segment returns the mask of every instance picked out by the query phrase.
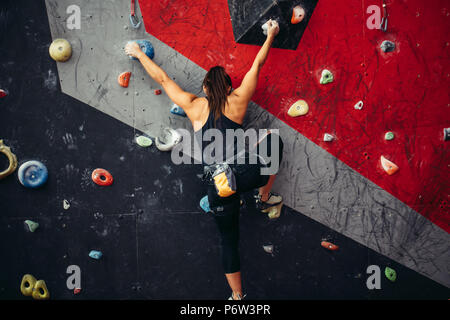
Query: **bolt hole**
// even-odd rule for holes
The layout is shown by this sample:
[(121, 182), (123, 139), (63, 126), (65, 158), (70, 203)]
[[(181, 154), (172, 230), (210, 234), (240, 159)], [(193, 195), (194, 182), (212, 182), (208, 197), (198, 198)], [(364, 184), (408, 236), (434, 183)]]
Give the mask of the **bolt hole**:
[(100, 179), (104, 181), (105, 179), (106, 181), (106, 178), (103, 174), (102, 176), (101, 174)]

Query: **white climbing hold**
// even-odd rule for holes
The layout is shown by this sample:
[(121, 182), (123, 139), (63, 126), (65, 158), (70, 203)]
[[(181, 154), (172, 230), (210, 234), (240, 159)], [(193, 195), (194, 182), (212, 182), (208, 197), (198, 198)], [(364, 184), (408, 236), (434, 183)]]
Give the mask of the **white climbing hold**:
[(65, 198), (63, 201), (63, 207), (66, 211), (67, 210), (70, 208), (70, 204)]
[(363, 101), (360, 101), (354, 105), (354, 107), (356, 110), (360, 110), (362, 109), (364, 105)]
[(156, 147), (161, 151), (169, 151), (173, 149), (173, 147), (182, 141), (182, 136), (175, 130), (171, 128), (165, 128), (163, 131), (163, 135), (160, 137), (156, 137), (155, 142)]
[(274, 253), (273, 252), (274, 246), (272, 245), (264, 245), (263, 247), (264, 251), (270, 254)]
[(261, 28), (262, 28), (264, 36), (265, 35), (267, 35), (268, 27), (268, 22), (267, 22), (263, 24)]
[(334, 140), (334, 136), (330, 134), (326, 133), (324, 135), (323, 141), (328, 142), (330, 142)]

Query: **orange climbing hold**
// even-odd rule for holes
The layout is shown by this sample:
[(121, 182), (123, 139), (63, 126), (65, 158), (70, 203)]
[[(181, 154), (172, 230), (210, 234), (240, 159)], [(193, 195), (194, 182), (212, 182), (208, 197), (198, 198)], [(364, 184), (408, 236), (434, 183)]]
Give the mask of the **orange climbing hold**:
[(118, 81), (119, 85), (126, 88), (128, 87), (131, 75), (131, 72), (124, 72), (118, 76)]
[(335, 251), (336, 250), (339, 248), (337, 245), (335, 245), (332, 243), (326, 241), (322, 241), (321, 244), (321, 246), (329, 250)]
[(381, 165), (388, 175), (392, 175), (399, 170), (399, 167), (395, 164), (392, 162), (388, 160), (383, 156), (381, 156)]
[(294, 6), (291, 21), (292, 24), (297, 24), (301, 22), (304, 19), (305, 15), (305, 11), (303, 7), (299, 5), (295, 7)]

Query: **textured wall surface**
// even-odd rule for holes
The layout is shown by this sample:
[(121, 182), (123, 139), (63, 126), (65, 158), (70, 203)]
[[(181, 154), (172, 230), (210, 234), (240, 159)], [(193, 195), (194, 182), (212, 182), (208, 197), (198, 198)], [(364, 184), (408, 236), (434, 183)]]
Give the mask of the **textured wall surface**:
[[(371, 131), (356, 144), (354, 138), (361, 137), (362, 123), (372, 126), (370, 116), (377, 108), (375, 103), (366, 104), (361, 114), (353, 109), (355, 92), (346, 91), (356, 83), (350, 77), (361, 73), (352, 69), (344, 76), (343, 69), (349, 67), (349, 63), (338, 65), (339, 55), (334, 51), (332, 60), (316, 54), (306, 59), (284, 51), (274, 50), (262, 75), (255, 102), (250, 105), (246, 122), (246, 126), (279, 128), (285, 143), (285, 159), (276, 182), (276, 191), (283, 195), (286, 205), (380, 253), (449, 287), (449, 234), (406, 205), (390, 194), (402, 182), (402, 191), (411, 186), (417, 188), (416, 180), (408, 176), (400, 176), (386, 191), (378, 179), (390, 179), (377, 169), (378, 178), (373, 178), (368, 172), (373, 169), (364, 161), (358, 159), (364, 149), (373, 155), (369, 165), (377, 168), (379, 143), (371, 144), (370, 136), (377, 133)], [(215, 64), (224, 64), (236, 83), (249, 67), (249, 59), (256, 54), (258, 48), (250, 46), (238, 47), (234, 42), (229, 21), (220, 15), (227, 13), (225, 1), (192, 4), (178, 1), (151, 3), (147, 1), (140, 1), (145, 14), (147, 35), (142, 27), (138, 30), (130, 29), (128, 20), (129, 4), (110, 1), (78, 3), (82, 9), (82, 30), (66, 30), (66, 6), (77, 2), (46, 0), (52, 38), (65, 37), (73, 44), (74, 56), (66, 63), (57, 66), (63, 92), (141, 131), (155, 136), (163, 126), (169, 125), (175, 128), (191, 128), (188, 120), (172, 115), (169, 111), (171, 104), (166, 95), (155, 96), (152, 91), (157, 87), (138, 64), (124, 55), (122, 49), (128, 40), (146, 38), (153, 43), (156, 53), (155, 60), (187, 91), (198, 93), (206, 68)], [(312, 83), (308, 86), (302, 81), (296, 89), (291, 86), (299, 65), (316, 81), (321, 68), (327, 66), (325, 60), (333, 62), (339, 80), (326, 89)], [(283, 93), (297, 93), (309, 99), (312, 112), (303, 119), (289, 120), (283, 115), (296, 95)], [(322, 0), (318, 6), (298, 50), (308, 48), (308, 41), (327, 42), (314, 31), (322, 21), (316, 14), (326, 8)], [(349, 46), (353, 55), (366, 59), (368, 72), (375, 66), (365, 56), (365, 52), (374, 52), (376, 42), (367, 40), (373, 48)], [(119, 73), (129, 70), (133, 72), (129, 88), (125, 89), (118, 86), (116, 79)], [(325, 131), (338, 135), (338, 140), (329, 146), (320, 141)], [(388, 120), (390, 128), (399, 121), (403, 127), (408, 127), (407, 113), (401, 113), (402, 117)], [(363, 25), (360, 1), (353, 1), (348, 10), (358, 8), (360, 15), (354, 24)], [(372, 80), (361, 80), (361, 95), (365, 96)], [(445, 152), (437, 148), (437, 157), (444, 160)], [(437, 176), (436, 185), (445, 186), (445, 180)], [(275, 62), (294, 58), (296, 62), (280, 64)], [(421, 191), (433, 182), (425, 179)], [(434, 128), (429, 118), (416, 115), (429, 121), (427, 128)], [(329, 100), (346, 102), (338, 107)], [(349, 160), (362, 162), (357, 166)], [(426, 150), (434, 145), (425, 144)], [(284, 77), (272, 77), (275, 73)], [(401, 138), (393, 143), (400, 144)], [(390, 58), (383, 57), (395, 64)]]

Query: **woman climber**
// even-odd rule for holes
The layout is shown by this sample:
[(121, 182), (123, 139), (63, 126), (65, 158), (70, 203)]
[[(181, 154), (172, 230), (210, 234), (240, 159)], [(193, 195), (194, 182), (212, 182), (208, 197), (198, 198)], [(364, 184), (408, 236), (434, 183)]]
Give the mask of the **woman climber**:
[[(244, 77), (240, 86), (233, 90), (231, 80), (223, 67), (217, 66), (210, 69), (205, 76), (203, 83), (203, 91), (207, 97), (199, 97), (183, 90), (157, 65), (142, 51), (136, 42), (129, 42), (125, 48), (125, 53), (139, 60), (147, 72), (156, 82), (162, 86), (171, 100), (183, 109), (192, 124), (195, 136), (202, 136), (210, 129), (218, 130), (224, 134), (225, 148), (231, 145), (235, 145), (237, 141), (226, 141), (225, 130), (242, 130), (242, 126), (248, 105), (256, 89), (260, 71), (265, 63), (273, 42), (279, 31), (279, 27), (276, 21), (268, 20), (267, 25), (267, 37), (262, 47), (259, 51), (250, 69)], [(237, 191), (225, 197), (218, 195), (214, 179), (209, 176), (208, 183), (208, 194), (207, 199), (220, 233), (222, 262), (226, 278), (232, 291), (230, 299), (239, 300), (244, 297), (242, 287), (238, 243), (239, 245), (239, 224), (240, 192), (249, 189), (259, 189), (256, 199), (257, 207), (264, 209), (277, 205), (282, 202), (282, 198), (270, 191), (275, 179), (275, 174), (269, 175), (262, 175), (260, 171), (261, 166), (268, 165), (260, 155), (257, 164), (251, 164), (229, 165), (236, 176)], [(277, 159), (281, 162), (283, 144), (279, 135), (268, 131), (264, 139), (259, 141), (256, 148), (258, 156), (262, 145), (272, 150), (271, 146), (276, 145)], [(248, 153), (245, 152), (244, 158), (248, 159)], [(208, 145), (202, 145), (203, 152)]]

